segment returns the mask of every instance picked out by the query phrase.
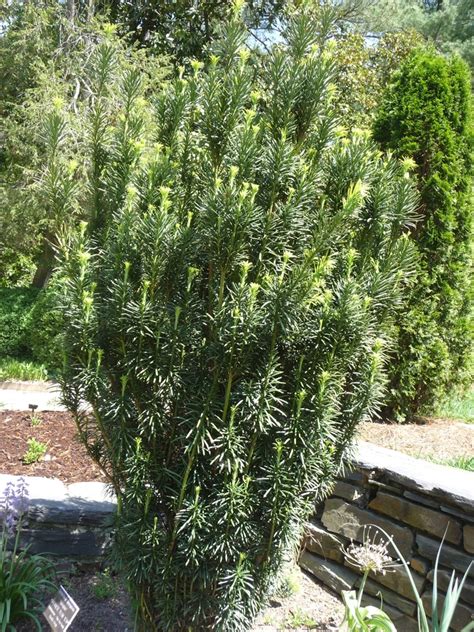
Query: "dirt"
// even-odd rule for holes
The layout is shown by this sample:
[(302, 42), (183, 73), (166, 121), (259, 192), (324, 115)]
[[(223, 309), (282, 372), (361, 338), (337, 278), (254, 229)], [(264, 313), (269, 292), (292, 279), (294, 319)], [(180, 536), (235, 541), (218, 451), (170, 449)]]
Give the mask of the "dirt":
[[(250, 632), (261, 632), (300, 631), (313, 630), (317, 632), (334, 632), (339, 631), (344, 612), (340, 599), (300, 569), (296, 569), (293, 574), (293, 593), (287, 597), (274, 599), (258, 618)], [(61, 580), (62, 584), (81, 609), (70, 627), (68, 632), (133, 632), (133, 626), (129, 596), (119, 580), (102, 573), (81, 572)], [(34, 626), (27, 623), (18, 627), (18, 632), (33, 632)]]
[[(63, 412), (42, 412), (33, 414), (17, 411), (1, 411), (0, 416), (0, 472), (6, 474), (24, 475), (33, 476), (56, 477), (67, 483), (89, 481), (105, 481), (106, 479), (99, 467), (92, 461), (87, 452), (77, 437), (77, 430), (71, 414)], [(38, 461), (28, 465), (23, 462), (23, 458), (28, 449), (28, 441), (31, 437), (46, 445), (46, 454)]]
[(368, 422), (360, 425), (358, 431), (358, 438), (390, 449), (397, 450), (418, 458), (435, 458), (439, 460), (452, 459), (458, 457), (472, 457), (474, 453), (474, 425), (467, 424), (454, 420), (427, 419), (422, 422), (413, 424), (382, 423)]
[[(56, 477), (67, 483), (86, 481), (106, 481), (105, 476), (89, 456), (77, 437), (77, 430), (71, 415), (65, 412), (38, 412), (34, 415), (25, 412), (13, 411), (0, 411), (0, 472), (10, 474), (51, 477)], [(441, 460), (459, 457), (471, 457), (474, 453), (474, 426), (451, 420), (429, 419), (417, 424), (397, 424), (368, 422), (359, 425), (358, 438), (417, 457), (435, 458)], [(28, 448), (27, 442), (31, 437), (47, 446), (46, 453), (38, 462), (27, 465), (22, 460)]]

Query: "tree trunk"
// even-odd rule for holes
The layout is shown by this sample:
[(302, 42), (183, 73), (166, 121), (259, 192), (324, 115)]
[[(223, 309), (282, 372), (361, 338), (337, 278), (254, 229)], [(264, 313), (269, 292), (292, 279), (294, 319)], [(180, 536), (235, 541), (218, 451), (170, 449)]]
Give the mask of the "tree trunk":
[(75, 18), (75, 0), (67, 0), (66, 9), (67, 18), (72, 22), (74, 22)]
[(41, 255), (40, 255), (36, 271), (32, 282), (32, 286), (39, 289), (46, 287), (53, 270), (55, 258), (54, 251), (49, 241), (45, 237), (43, 244)]

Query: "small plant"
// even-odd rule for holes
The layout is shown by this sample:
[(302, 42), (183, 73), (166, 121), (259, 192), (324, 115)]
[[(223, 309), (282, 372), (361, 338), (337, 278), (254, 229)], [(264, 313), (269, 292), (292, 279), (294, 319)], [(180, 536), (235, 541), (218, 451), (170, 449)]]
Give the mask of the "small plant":
[(441, 404), (436, 412), (437, 416), (444, 418), (454, 419), (463, 421), (466, 423), (474, 423), (474, 389), (472, 388), (462, 394), (457, 394), (451, 397), (446, 401)]
[(106, 569), (101, 573), (97, 575), (94, 582), (92, 587), (92, 591), (96, 599), (103, 601), (115, 596), (117, 590), (116, 585), (113, 579), (110, 574), (110, 570)]
[[(453, 570), (442, 606), (440, 606), (437, 584), (437, 574), (444, 538), (441, 543), (437, 555), (434, 568), (431, 622), (428, 618), (422, 599), (417, 589), (408, 564), (393, 540), (381, 527), (376, 528), (388, 541), (380, 540), (377, 545), (370, 537), (370, 525), (364, 535), (362, 545), (352, 545), (345, 554), (350, 563), (359, 567), (364, 573), (358, 593), (354, 591), (344, 591), (342, 596), (345, 606), (345, 620), (349, 632), (396, 632), (396, 628), (382, 608), (377, 608), (370, 606), (365, 607), (361, 605), (365, 585), (367, 577), (370, 572), (380, 572), (384, 574), (386, 570), (398, 564), (388, 555), (387, 544), (391, 545), (405, 570), (410, 582), (417, 605), (419, 632), (449, 632), (451, 624), (464, 584), (470, 572), (473, 562), (469, 565), (460, 581)], [(464, 627), (460, 632), (469, 632), (474, 630), (474, 621)]]
[[(24, 480), (20, 478), (15, 486), (13, 482), (8, 482), (0, 501), (0, 522), (1, 526), (0, 539), (0, 632), (15, 630), (14, 624), (21, 619), (29, 619), (35, 623), (37, 629), (41, 631), (41, 626), (38, 616), (44, 606), (37, 595), (44, 590), (56, 588), (52, 581), (54, 573), (54, 568), (43, 556), (37, 555), (28, 556), (28, 548), (19, 552), (19, 542), (23, 517), (27, 509), (28, 503), (27, 487)], [(8, 549), (13, 539), (12, 551)]]
[(30, 418), (30, 422), (31, 426), (36, 427), (40, 425), (41, 425), (42, 421), (41, 417), (38, 415), (33, 414)]
[(317, 621), (309, 615), (303, 611), (299, 609), (295, 609), (287, 618), (285, 621), (284, 628), (297, 629), (301, 629), (301, 628), (309, 630), (316, 629), (317, 625)]
[(276, 596), (282, 598), (287, 598), (297, 593), (301, 588), (299, 583), (298, 576), (293, 572), (289, 572), (283, 576), (283, 577), (276, 593)]
[(44, 443), (40, 442), (33, 438), (27, 440), (28, 449), (23, 456), (22, 460), (24, 464), (29, 465), (39, 461), (45, 454), (48, 446)]

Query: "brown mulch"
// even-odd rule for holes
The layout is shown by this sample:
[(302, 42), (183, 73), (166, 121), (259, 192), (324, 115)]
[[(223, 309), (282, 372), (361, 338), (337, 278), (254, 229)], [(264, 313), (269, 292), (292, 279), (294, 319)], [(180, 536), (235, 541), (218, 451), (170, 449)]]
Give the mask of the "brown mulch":
[[(32, 425), (30, 413), (18, 411), (0, 411), (0, 473), (9, 474), (35, 476), (42, 476), (50, 478), (58, 478), (67, 483), (89, 481), (106, 481), (105, 477), (99, 468), (91, 459), (77, 437), (77, 431), (74, 421), (69, 413), (61, 412), (37, 412), (35, 416), (42, 420), (39, 425)], [(23, 464), (22, 459), (28, 448), (27, 442), (31, 437), (47, 445), (47, 450), (44, 458), (37, 462), (29, 465)]]
[(471, 457), (474, 453), (474, 426), (453, 420), (439, 419), (426, 419), (419, 423), (413, 424), (381, 423), (369, 422), (360, 425), (358, 431), (358, 438), (386, 448), (400, 451), (415, 457), (434, 457), (441, 460), (459, 457)]

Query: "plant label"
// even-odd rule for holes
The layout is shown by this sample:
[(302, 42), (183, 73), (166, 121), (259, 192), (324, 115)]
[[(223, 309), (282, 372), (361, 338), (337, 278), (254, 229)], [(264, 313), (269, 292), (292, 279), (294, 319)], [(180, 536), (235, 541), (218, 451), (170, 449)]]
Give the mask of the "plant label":
[(53, 632), (65, 632), (70, 626), (79, 611), (79, 607), (72, 598), (62, 586), (60, 586), (59, 591), (50, 602), (43, 614), (50, 626)]

